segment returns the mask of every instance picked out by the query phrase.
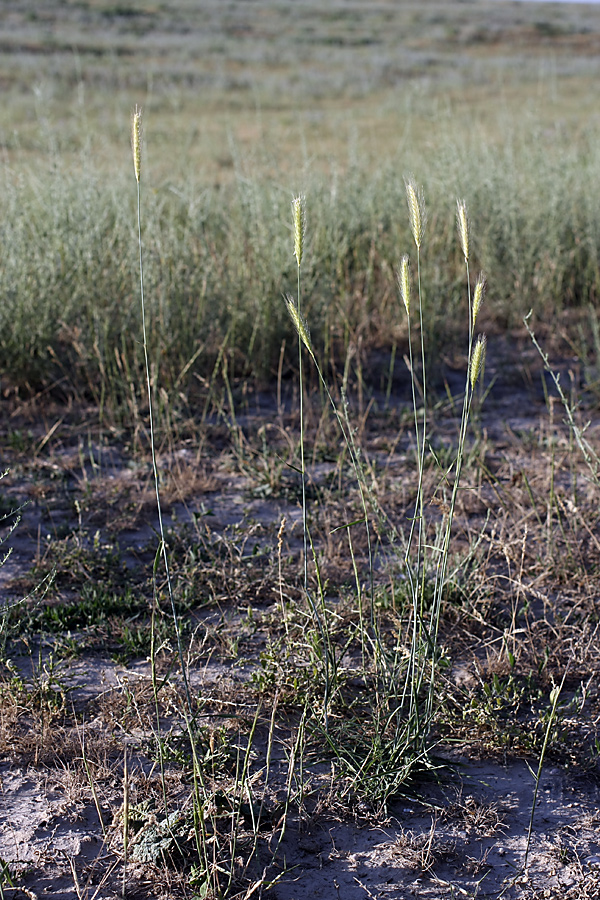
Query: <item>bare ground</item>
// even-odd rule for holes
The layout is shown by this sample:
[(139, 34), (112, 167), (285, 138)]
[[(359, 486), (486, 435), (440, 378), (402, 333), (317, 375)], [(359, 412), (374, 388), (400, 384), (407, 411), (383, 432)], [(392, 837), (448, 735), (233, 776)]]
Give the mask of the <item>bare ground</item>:
[[(303, 639), (310, 625), (301, 592), (301, 519), (295, 458), (297, 434), (292, 392), (280, 407), (267, 392), (242, 400), (234, 411), (224, 403), (201, 427), (188, 420), (161, 446), (159, 457), (169, 539), (203, 771), (213, 801), (207, 845), (221, 848), (221, 892), (293, 900), (307, 898), (600, 897), (600, 825), (598, 766), (598, 499), (551, 391), (545, 398), (539, 362), (524, 349), (519, 371), (499, 344), (486, 367), (490, 392), (475, 420), (473, 445), (454, 537), (458, 560), (473, 551), (475, 562), (457, 566), (456, 589), (444, 612), (442, 641), (449, 666), (441, 682), (431, 767), (386, 804), (372, 802), (333, 756), (313, 718), (322, 697)], [(206, 883), (195, 871), (190, 836), (190, 758), (181, 713), (185, 698), (167, 613), (157, 635), (158, 703), (150, 663), (151, 572), (157, 541), (151, 469), (142, 434), (98, 428), (95, 410), (12, 406), (6, 401), (2, 428), (8, 474), (1, 484), (4, 512), (27, 500), (20, 523), (5, 541), (14, 550), (0, 571), (7, 604), (29, 597), (8, 614), (0, 708), (1, 887), (6, 897), (210, 897)], [(322, 567), (337, 618), (349, 627), (356, 618), (348, 547), (335, 529), (357, 512), (357, 490), (342, 463), (334, 425), (314, 401), (310, 419), (309, 499)], [(413, 497), (408, 386), (401, 373), (391, 389), (352, 396), (352, 411), (373, 491), (395, 525), (401, 524)], [(379, 523), (375, 570), (384, 631), (403, 627), (400, 599), (401, 572), (384, 527)], [(541, 778), (526, 870), (524, 864), (537, 767), (548, 723), (550, 690), (566, 673), (566, 679)], [(454, 439), (459, 402), (450, 403), (440, 382), (432, 443), (439, 459)], [(340, 662), (347, 705), (337, 706), (331, 729), (355, 728), (351, 650)], [(597, 418), (593, 394), (582, 392), (588, 439), (596, 445)], [(582, 379), (572, 359), (560, 365), (578, 391)], [(243, 766), (252, 790), (232, 802)], [(438, 475), (431, 471), (432, 509), (442, 505)], [(449, 394), (458, 394), (462, 376), (447, 368)], [(354, 549), (359, 568), (365, 565), (365, 545), (357, 535)], [(131, 825), (124, 859), (124, 806)]]

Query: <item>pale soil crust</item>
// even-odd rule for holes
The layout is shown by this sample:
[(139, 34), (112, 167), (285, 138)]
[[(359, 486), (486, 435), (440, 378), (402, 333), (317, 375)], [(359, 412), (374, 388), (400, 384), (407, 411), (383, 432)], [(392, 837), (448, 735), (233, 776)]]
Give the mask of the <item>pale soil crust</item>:
[[(462, 760), (459, 777), (429, 797), (433, 810), (413, 800), (391, 805), (390, 815), (379, 823), (345, 823), (325, 815), (310, 823), (291, 822), (279, 850), (279, 865), (273, 866), (271, 875), (282, 879), (268, 894), (280, 900), (339, 897), (361, 900), (365, 897), (389, 898), (496, 897), (504, 889), (506, 897), (597, 897), (600, 889), (600, 822), (598, 784), (549, 766), (544, 774), (527, 872), (517, 877), (524, 853), (532, 798), (532, 777), (524, 762), (512, 761), (505, 765)], [(95, 807), (65, 795), (64, 775), (6, 765), (1, 770), (3, 821), (0, 842), (2, 859), (11, 863), (11, 870), (22, 872), (22, 884), (39, 896), (77, 898), (72, 865), (80, 881), (80, 896), (111, 898), (121, 896), (116, 853), (103, 841)], [(133, 865), (127, 896), (151, 896), (144, 888), (152, 874)], [(261, 856), (266, 863), (269, 854), (266, 845)]]

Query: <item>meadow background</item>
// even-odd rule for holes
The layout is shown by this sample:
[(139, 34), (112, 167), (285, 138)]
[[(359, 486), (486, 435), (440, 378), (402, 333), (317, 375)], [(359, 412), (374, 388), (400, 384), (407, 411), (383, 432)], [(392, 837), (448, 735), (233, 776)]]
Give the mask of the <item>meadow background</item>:
[(195, 390), (227, 356), (231, 373), (272, 381), (289, 328), (282, 295), (295, 285), (295, 261), (290, 250), (290, 200), (298, 192), (306, 194), (308, 215), (304, 286), (313, 338), (327, 359), (344, 358), (350, 341), (367, 352), (407, 343), (393, 272), (411, 243), (405, 211), (404, 178), (411, 173), (424, 188), (431, 217), (426, 249), (427, 324), (434, 360), (450, 349), (465, 320), (460, 255), (455, 242), (455, 197), (465, 197), (473, 224), (474, 264), (484, 269), (491, 287), (484, 325), (489, 330), (518, 327), (529, 308), (557, 335), (565, 326), (575, 340), (582, 315), (590, 335), (587, 307), (596, 303), (600, 223), (597, 199), (600, 175), (597, 94), (600, 12), (595, 5), (455, 2), (243, 2), (3, 4), (0, 39), (2, 181), (0, 359), (4, 389), (27, 394), (41, 389), (94, 401), (114, 411), (131, 404), (141, 367), (133, 179), (129, 144), (130, 114), (136, 103), (142, 106), (145, 132), (143, 205), (152, 366), (171, 398)]

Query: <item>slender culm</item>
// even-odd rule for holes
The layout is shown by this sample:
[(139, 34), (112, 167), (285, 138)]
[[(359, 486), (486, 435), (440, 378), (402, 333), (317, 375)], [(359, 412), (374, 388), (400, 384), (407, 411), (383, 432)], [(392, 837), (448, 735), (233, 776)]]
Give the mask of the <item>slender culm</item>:
[(151, 451), (160, 538), (159, 552), (164, 564), (167, 586), (171, 607), (172, 616), (176, 631), (178, 652), (189, 713), (192, 714), (191, 696), (183, 652), (173, 591), (165, 537), (160, 496), (158, 467), (156, 458), (154, 416), (147, 337), (142, 244), (141, 209), (141, 130), (142, 126), (141, 111), (136, 105), (132, 118), (131, 128), (133, 161), (137, 185), (137, 209), (138, 241), (142, 327), (142, 336), (149, 410), (149, 423)]
[(294, 253), (297, 264), (297, 295), (295, 304), (286, 296), (286, 302), (298, 334), (299, 409), (302, 501), (303, 521), (304, 564), (304, 573), (305, 591), (308, 592), (308, 546), (306, 496), (306, 478), (304, 449), (304, 394), (302, 348), (303, 342), (308, 347), (302, 333), (301, 292), (301, 264), (303, 256), (305, 225), (305, 201), (303, 195), (299, 194), (292, 199), (292, 213), (294, 236)]

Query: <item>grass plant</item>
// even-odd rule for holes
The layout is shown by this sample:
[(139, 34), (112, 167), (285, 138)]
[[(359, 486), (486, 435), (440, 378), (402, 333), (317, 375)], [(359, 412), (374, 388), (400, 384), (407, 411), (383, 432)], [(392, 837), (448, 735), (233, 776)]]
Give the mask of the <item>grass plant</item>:
[[(132, 117), (132, 151), (137, 190), (137, 213), (142, 331), (149, 420), (149, 440), (159, 528), (159, 543), (153, 566), (153, 595), (150, 658), (156, 720), (155, 727), (155, 740), (158, 752), (164, 807), (164, 816), (155, 836), (161, 849), (159, 855), (164, 861), (189, 854), (192, 843), (197, 857), (192, 880), (204, 897), (229, 895), (234, 880), (241, 820), (249, 808), (253, 838), (249, 861), (255, 856), (261, 811), (254, 804), (250, 763), (260, 707), (256, 711), (243, 751), (239, 747), (232, 789), (226, 800), (231, 815), (231, 830), (223, 849), (219, 833), (221, 816), (219, 792), (211, 791), (207, 783), (207, 773), (198, 752), (199, 729), (195, 721), (201, 711), (202, 701), (193, 702), (173, 586), (162, 511), (155, 437), (153, 397), (155, 388), (152, 382), (148, 351), (142, 244), (141, 192), (142, 144), (141, 111), (136, 107)], [(170, 813), (166, 784), (166, 764), (164, 738), (162, 733), (159, 694), (165, 684), (157, 676), (158, 623), (160, 617), (158, 577), (159, 565), (162, 561), (185, 700), (185, 708), (181, 710), (190, 757), (192, 790), (191, 799), (192, 811), (184, 816), (179, 810)], [(127, 865), (130, 857), (129, 798), (129, 773), (127, 753), (125, 749), (123, 769), (123, 853), (122, 896), (126, 896)], [(300, 288), (299, 272), (302, 255), (303, 224), (299, 205), (296, 215), (295, 250), (298, 267), (298, 292)], [(141, 860), (146, 859), (138, 841), (131, 854)], [(214, 781), (220, 777), (213, 764), (211, 774)], [(304, 492), (304, 460), (302, 455), (303, 496)], [(267, 781), (270, 758), (269, 749), (267, 755)], [(255, 887), (261, 887), (264, 877), (255, 883)], [(151, 859), (155, 850), (148, 850)]]
[(148, 405), (149, 429), (149, 438), (157, 509), (160, 540), (154, 570), (155, 599), (158, 592), (156, 584), (157, 563), (160, 556), (163, 562), (168, 594), (175, 631), (181, 672), (189, 711), (191, 716), (191, 699), (188, 678), (181, 641), (179, 625), (172, 584), (163, 520), (161, 503), (155, 439), (153, 389), (148, 352), (144, 282), (141, 205), (142, 122), (140, 109), (136, 106), (132, 119), (132, 134), (131, 138), (134, 170), (137, 188), (137, 222), (142, 330), (142, 337)]
[[(469, 224), (465, 201), (457, 201), (458, 234), (465, 262), (468, 299), (468, 347), (464, 394), (456, 454), (442, 470), (434, 452), (432, 457), (439, 470), (437, 491), (450, 497), (443, 501), (443, 521), (429, 522), (426, 512), (424, 476), (428, 451), (426, 366), (423, 292), (421, 282), (421, 256), (427, 216), (422, 192), (412, 178), (406, 181), (409, 222), (417, 253), (418, 304), (421, 359), (421, 384), (417, 384), (410, 329), (411, 303), (407, 255), (402, 258), (398, 275), (400, 293), (409, 324), (409, 372), (411, 377), (417, 478), (414, 508), (404, 540), (404, 570), (409, 587), (411, 617), (403, 626), (410, 637), (406, 647), (403, 634), (398, 634), (395, 652), (386, 654), (380, 638), (380, 624), (376, 621), (374, 604), (371, 599), (371, 648), (377, 689), (373, 707), (373, 732), (363, 744), (327, 738), (341, 763), (352, 773), (353, 787), (384, 805), (409, 781), (415, 768), (428, 766), (432, 748), (430, 737), (439, 685), (440, 650), (438, 644), (440, 621), (447, 588), (451, 536), (463, 465), (469, 418), (475, 388), (484, 366), (486, 343), (484, 335), (476, 339), (474, 330), (483, 299), (484, 277), (479, 276), (472, 298), (469, 271), (470, 247)], [(300, 355), (304, 346), (308, 350), (332, 407), (357, 478), (364, 517), (351, 525), (364, 523), (367, 537), (370, 593), (373, 597), (373, 562), (366, 483), (358, 449), (347, 416), (344, 421), (317, 360), (309, 330), (298, 304), (288, 295), (287, 308), (298, 335)], [(328, 611), (317, 556), (311, 539), (317, 587), (321, 601), (319, 612), (309, 596), (307, 562), (305, 557), (305, 588), (319, 633), (325, 660), (331, 659), (333, 673), (336, 660), (327, 622)], [(330, 668), (325, 664), (325, 732), (331, 692)], [(363, 598), (349, 530), (348, 537), (357, 583), (357, 606), (362, 609)], [(365, 662), (365, 639), (361, 617), (361, 644), (364, 678), (370, 678)], [(305, 548), (308, 534), (305, 490), (303, 490), (303, 525)], [(302, 476), (304, 480), (304, 452), (302, 448)], [(417, 395), (422, 399), (422, 406), (417, 406)], [(299, 428), (303, 446), (303, 424)]]
[[(159, 526), (159, 542), (153, 568), (153, 592), (151, 656), (152, 676), (156, 713), (157, 742), (162, 779), (166, 832), (177, 849), (180, 841), (170, 823), (177, 821), (177, 814), (169, 814), (168, 809), (158, 693), (160, 689), (156, 674), (156, 624), (159, 613), (158, 602), (158, 576), (159, 560), (163, 563), (171, 614), (174, 627), (181, 677), (184, 688), (186, 709), (183, 715), (192, 755), (193, 801), (193, 831), (205, 886), (208, 888), (216, 874), (207, 851), (204, 815), (206, 796), (203, 774), (196, 756), (196, 737), (192, 723), (194, 712), (173, 589), (162, 511), (155, 441), (153, 405), (153, 389), (148, 352), (145, 303), (142, 243), (141, 192), (142, 129), (141, 110), (136, 107), (132, 117), (132, 151), (137, 190), (137, 216), (143, 346), (148, 404), (150, 448)], [(123, 785), (124, 794), (123, 811), (123, 876), (122, 897), (126, 896), (126, 876), (129, 847), (129, 793), (127, 757), (125, 750)]]

